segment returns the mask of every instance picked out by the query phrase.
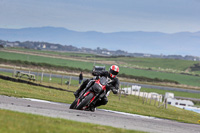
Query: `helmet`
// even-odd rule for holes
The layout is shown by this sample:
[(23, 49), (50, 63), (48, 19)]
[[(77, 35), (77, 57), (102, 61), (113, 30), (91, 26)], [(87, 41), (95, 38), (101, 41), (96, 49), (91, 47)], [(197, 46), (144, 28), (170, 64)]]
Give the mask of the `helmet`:
[(109, 70), (110, 76), (112, 78), (116, 77), (116, 76), (119, 72), (119, 67), (115, 65), (112, 65)]

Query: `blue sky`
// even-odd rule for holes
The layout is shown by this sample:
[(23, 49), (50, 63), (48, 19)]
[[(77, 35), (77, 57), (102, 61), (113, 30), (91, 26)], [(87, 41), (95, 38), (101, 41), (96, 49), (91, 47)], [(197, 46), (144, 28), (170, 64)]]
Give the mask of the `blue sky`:
[(37, 27), (50, 26), (59, 27), (63, 27), (71, 30), (82, 31), (91, 31), (108, 32), (131, 31), (155, 31), (167, 33), (173, 33), (185, 31), (193, 32), (200, 31), (200, 0), (0, 0), (0, 28), (14, 28)]

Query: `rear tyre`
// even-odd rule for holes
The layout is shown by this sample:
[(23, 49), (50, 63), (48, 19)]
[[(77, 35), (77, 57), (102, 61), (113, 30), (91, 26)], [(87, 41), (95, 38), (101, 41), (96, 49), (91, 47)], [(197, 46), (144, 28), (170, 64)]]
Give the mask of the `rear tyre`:
[(77, 106), (76, 109), (80, 110), (89, 103), (92, 98), (93, 98), (94, 94), (92, 93), (89, 94), (83, 99), (82, 100)]

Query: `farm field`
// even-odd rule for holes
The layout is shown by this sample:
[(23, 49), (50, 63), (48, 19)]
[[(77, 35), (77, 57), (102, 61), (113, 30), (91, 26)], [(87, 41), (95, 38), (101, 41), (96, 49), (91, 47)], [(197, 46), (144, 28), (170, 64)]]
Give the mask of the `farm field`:
[[(149, 68), (159, 70), (159, 69), (163, 69), (167, 71), (167, 69), (177, 71), (184, 71), (191, 66), (198, 63), (199, 62), (187, 60), (166, 59), (154, 58), (149, 58), (131, 57), (118, 57), (106, 56), (104, 57), (92, 54), (81, 53), (65, 52), (44, 51), (38, 50), (24, 49), (18, 48), (17, 51), (32, 52), (37, 53), (63, 56), (72, 57), (76, 57), (80, 58), (81, 57), (90, 60), (110, 61), (115, 61), (119, 63), (120, 65), (135, 68), (143, 68), (147, 69)], [(196, 71), (197, 73), (199, 72), (197, 71)]]
[(17, 48), (5, 48), (8, 50), (21, 51), (26, 52), (30, 52), (28, 53), (32, 52), (35, 53), (44, 54), (57, 55), (62, 56), (77, 57), (91, 57), (89, 58), (94, 57), (96, 56), (93, 54), (81, 53), (67, 52), (60, 52), (52, 51), (38, 50), (31, 49)]
[[(93, 69), (92, 68), (94, 63), (91, 59), (87, 63), (84, 59), (84, 61), (80, 61), (67, 59), (53, 58), (40, 56), (24, 54), (14, 53), (2, 52), (1, 50), (0, 55), (0, 57), (4, 59), (13, 60), (20, 60), (24, 61), (40, 63), (44, 63), (51, 64), (57, 66), (63, 66), (77, 68), (82, 68), (80, 69), (85, 70), (89, 71)], [(124, 67), (122, 62), (122, 67), (121, 64), (119, 64), (120, 68), (120, 74), (123, 74), (144, 77), (153, 78), (166, 79), (176, 81), (180, 83), (181, 84), (192, 86), (200, 86), (200, 76), (189, 75), (185, 75), (177, 73), (161, 72), (149, 70), (137, 69), (128, 67)], [(184, 65), (183, 63), (179, 63), (173, 64), (176, 66), (176, 64), (182, 64), (180, 66), (188, 67), (190, 65), (195, 62), (189, 61), (185, 61), (187, 65)], [(126, 58), (123, 60), (131, 60), (127, 57), (123, 57), (122, 59), (120, 56), (119, 60), (115, 58), (113, 58), (114, 61), (115, 59), (115, 63), (119, 62), (124, 58)], [(149, 64), (156, 64), (156, 59), (151, 60), (153, 61), (149, 61)], [(106, 64), (95, 64), (98, 65), (105, 65), (106, 67), (106, 69), (108, 69), (110, 65)], [(107, 58), (103, 59), (108, 61), (112, 59), (112, 58)], [(185, 69), (182, 67), (181, 69), (178, 67), (174, 67), (180, 70)], [(168, 66), (172, 66), (173, 62), (175, 63), (173, 59), (171, 62), (171, 65)], [(129, 61), (130, 65), (132, 62), (133, 64), (136, 62), (132, 61), (134, 62)], [(162, 64), (160, 60), (157, 64)], [(141, 61), (142, 63), (144, 59), (141, 58)], [(137, 59), (139, 62), (140, 58)], [(146, 61), (147, 63), (147, 59), (145, 59)]]

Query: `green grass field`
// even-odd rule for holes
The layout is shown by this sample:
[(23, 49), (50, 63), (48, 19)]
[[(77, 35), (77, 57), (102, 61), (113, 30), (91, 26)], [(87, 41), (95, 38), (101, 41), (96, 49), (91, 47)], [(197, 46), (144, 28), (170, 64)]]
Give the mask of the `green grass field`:
[(136, 66), (145, 68), (168, 69), (175, 70), (184, 71), (189, 67), (199, 62), (194, 61), (186, 60), (184, 60), (168, 59), (150, 58), (144, 58), (126, 57), (108, 57), (110, 58), (97, 56), (93, 54), (78, 53), (66, 52), (65, 52), (45, 51), (28, 49), (16, 48), (10, 48), (12, 49), (20, 51), (29, 52), (42, 53), (55, 55), (59, 55), (71, 57), (81, 57), (88, 58), (94, 60), (100, 60), (104, 61), (106, 60), (111, 61), (124, 62), (125, 65), (123, 66), (127, 66), (126, 65), (130, 67), (132, 66)]
[(88, 57), (92, 58), (96, 56), (93, 54), (81, 53), (67, 52), (60, 52), (52, 51), (38, 50), (31, 49), (17, 48), (7, 48), (5, 49), (14, 50), (26, 52), (30, 52), (42, 54), (45, 54), (58, 55), (70, 57)]
[[(119, 101), (119, 96), (111, 94), (108, 98), (109, 100), (108, 104), (105, 106), (101, 106), (100, 108), (125, 112), (149, 116), (152, 116), (161, 118), (170, 119), (183, 122), (194, 123), (198, 123), (198, 120), (200, 120), (200, 114), (194, 112), (181, 109), (171, 106), (169, 106), (167, 110), (162, 107), (158, 108), (156, 105), (155, 107), (153, 102), (150, 104), (149, 102), (144, 104), (142, 98), (139, 98), (135, 96), (126, 96), (122, 95)], [(73, 93), (60, 91), (46, 88), (42, 87), (34, 86), (28, 84), (18, 83), (13, 82), (0, 79), (0, 95), (14, 96), (17, 97), (33, 98), (51, 101), (67, 103), (72, 103), (74, 99)], [(72, 86), (71, 87), (75, 89), (77, 88), (73, 86)]]
[[(14, 53), (2, 52), (2, 50), (0, 53), (0, 57), (5, 59), (14, 60), (31, 61), (29, 62), (44, 63), (51, 64), (59, 66), (66, 66), (71, 67), (84, 69), (88, 70), (92, 70), (93, 66), (93, 62), (76, 61), (72, 60), (61, 59), (53, 58), (38, 56), (22, 54)], [(161, 72), (146, 70), (136, 69), (124, 67), (120, 67), (120, 73), (123, 73), (128, 75), (141, 76), (151, 78), (167, 79), (176, 81), (182, 84), (193, 86), (200, 86), (200, 76), (185, 75), (181, 74), (173, 73)], [(110, 65), (105, 65), (106, 66), (106, 69), (108, 69)], [(184, 64), (183, 63), (179, 63), (182, 64), (184, 67)], [(152, 63), (154, 62), (156, 61), (152, 61)], [(161, 63), (161, 62), (162, 61), (158, 62)], [(100, 65), (104, 65), (104, 64), (102, 64)], [(109, 60), (111, 60), (110, 58)], [(132, 63), (134, 63), (133, 61)], [(155, 62), (154, 64), (156, 64)], [(128, 60), (128, 57), (127, 58)]]
[(139, 131), (137, 131), (129, 130), (117, 128), (115, 128), (107, 126), (103, 126), (94, 124), (84, 123), (68, 120), (56, 118), (52, 118), (43, 116), (22, 113), (5, 110), (0, 110), (0, 132), (3, 133), (81, 133), (94, 133), (92, 132), (101, 133), (105, 133), (103, 132), (110, 133), (143, 133)]
[(198, 76), (185, 75), (173, 73), (168, 73), (160, 72), (145, 70), (135, 69), (125, 68), (121, 67), (120, 72), (123, 73), (131, 75), (142, 76), (152, 78), (167, 79), (177, 81), (181, 84), (189, 85), (194, 86), (200, 86), (200, 77)]
[(39, 56), (31, 55), (22, 54), (14, 53), (2, 52), (1, 50), (0, 55), (0, 57), (4, 59), (15, 60), (27, 61), (39, 63), (44, 63), (60, 66), (67, 66), (77, 68), (87, 69), (92, 70), (93, 66), (93, 63), (83, 62), (70, 60), (62, 59), (52, 58)]
[(106, 60), (104, 59), (112, 61), (124, 62), (124, 66), (130, 67), (147, 68), (145, 69), (151, 68), (156, 70), (163, 69), (168, 69), (175, 70), (184, 71), (189, 67), (198, 62), (186, 60), (182, 60), (168, 59), (151, 58), (133, 57), (127, 57), (107, 58), (102, 58), (100, 57), (97, 59)]

